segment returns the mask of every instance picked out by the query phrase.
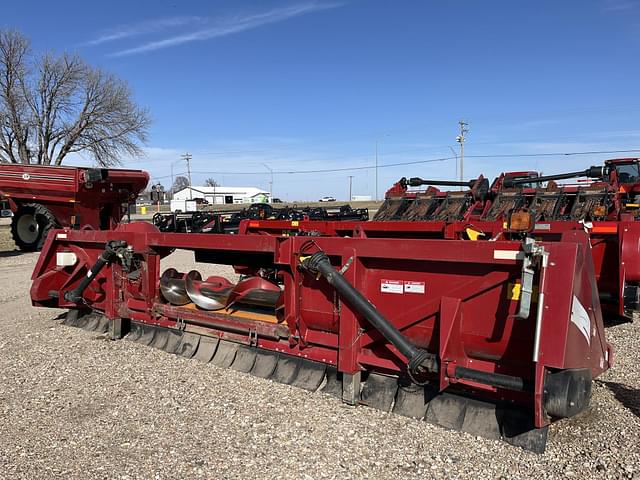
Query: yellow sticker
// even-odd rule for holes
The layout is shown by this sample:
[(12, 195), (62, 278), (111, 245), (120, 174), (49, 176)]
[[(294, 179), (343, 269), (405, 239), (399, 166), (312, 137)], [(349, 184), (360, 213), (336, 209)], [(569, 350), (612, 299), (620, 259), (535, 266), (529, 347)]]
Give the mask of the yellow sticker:
[(299, 221), (292, 221), (291, 224), (292, 227), (296, 227), (299, 226)]

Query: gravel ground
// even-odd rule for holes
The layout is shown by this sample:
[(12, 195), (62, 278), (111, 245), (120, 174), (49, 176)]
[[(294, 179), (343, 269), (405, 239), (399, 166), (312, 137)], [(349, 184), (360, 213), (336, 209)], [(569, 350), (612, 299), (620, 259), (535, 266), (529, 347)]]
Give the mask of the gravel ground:
[[(332, 398), (190, 360), (127, 341), (112, 342), (99, 335), (61, 325), (54, 311), (31, 308), (28, 297), (29, 279), (37, 254), (19, 254), (6, 250), (0, 253), (0, 303), (5, 314), (0, 323), (0, 478), (122, 478), (303, 478), (474, 478), (640, 478), (640, 366), (640, 322), (609, 327), (606, 333), (616, 348), (616, 366), (595, 383), (591, 409), (580, 416), (553, 424), (546, 454), (536, 455), (505, 444), (362, 407), (349, 407)], [(191, 266), (191, 257), (185, 252), (176, 252), (168, 261), (184, 270)], [(210, 266), (203, 273), (230, 274), (227, 268)], [(5, 238), (0, 246), (13, 247)]]

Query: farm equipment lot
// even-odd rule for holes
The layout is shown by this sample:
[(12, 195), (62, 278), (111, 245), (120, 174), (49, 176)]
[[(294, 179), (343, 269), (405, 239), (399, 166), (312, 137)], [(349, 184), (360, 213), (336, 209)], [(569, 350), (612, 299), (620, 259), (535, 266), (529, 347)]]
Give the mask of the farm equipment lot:
[[(49, 310), (31, 308), (28, 291), (37, 254), (14, 252), (8, 228), (0, 228), (0, 300), (4, 310), (0, 333), (0, 478), (373, 478), (544, 478), (570, 476), (589, 478), (632, 478), (640, 475), (640, 322), (608, 326), (606, 335), (615, 348), (614, 367), (595, 381), (591, 407), (584, 414), (551, 425), (546, 454), (537, 455), (500, 442), (444, 429), (422, 422), (364, 407), (352, 408), (333, 398), (180, 357), (128, 341), (109, 341), (102, 335), (62, 325)], [(173, 266), (186, 270), (196, 267), (190, 252), (178, 251), (163, 261), (162, 269)], [(197, 264), (204, 274), (232, 275), (232, 268)]]

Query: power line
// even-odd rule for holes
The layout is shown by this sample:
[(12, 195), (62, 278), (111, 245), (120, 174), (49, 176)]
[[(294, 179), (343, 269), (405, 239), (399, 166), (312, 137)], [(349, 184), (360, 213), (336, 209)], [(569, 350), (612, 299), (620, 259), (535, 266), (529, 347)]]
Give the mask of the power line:
[[(349, 167), (330, 169), (304, 170), (288, 171), (273, 171), (274, 174), (283, 175), (322, 173), (328, 173), (349, 171), (370, 170), (375, 170), (376, 166), (362, 166), (358, 167)], [(445, 157), (441, 158), (438, 158), (408, 162), (403, 162), (381, 165), (377, 168), (384, 168), (398, 166), (429, 163), (445, 161), (453, 159), (455, 157)], [(206, 171), (195, 171), (192, 173), (203, 174), (232, 175), (261, 175), (261, 172), (238, 172)]]
[[(569, 156), (604, 154), (635, 153), (640, 153), (640, 149), (628, 149), (626, 150), (610, 150), (567, 152), (533, 153), (493, 154), (477, 155), (466, 155), (466, 158), (511, 158), (534, 157)], [(375, 166), (358, 166), (356, 167), (348, 167), (328, 169), (304, 170), (284, 170), (278, 171), (274, 170), (272, 174), (285, 175), (322, 173), (328, 173), (350, 171), (372, 170), (376, 168)], [(385, 168), (447, 161), (456, 159), (456, 157), (442, 157), (422, 160), (381, 164), (377, 168)], [(265, 175), (261, 172), (233, 171), (194, 171), (191, 173), (200, 174), (231, 175)], [(155, 176), (156, 179), (167, 178), (170, 176)], [(175, 175), (185, 175), (183, 173)]]

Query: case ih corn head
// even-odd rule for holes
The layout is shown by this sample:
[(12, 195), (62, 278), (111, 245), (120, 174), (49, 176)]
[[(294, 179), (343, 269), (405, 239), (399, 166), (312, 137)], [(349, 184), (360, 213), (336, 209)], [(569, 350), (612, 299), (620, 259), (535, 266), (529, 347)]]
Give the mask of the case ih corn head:
[(106, 229), (114, 228), (128, 210), (128, 206), (146, 186), (149, 178), (146, 172), (135, 170), (85, 168), (77, 167), (60, 167), (14, 164), (1, 164), (0, 169), (0, 196), (3, 202), (3, 217), (10, 211), (13, 215), (11, 230), (16, 245), (23, 251), (32, 251), (41, 249), (50, 230), (59, 227)]
[[(610, 367), (613, 355), (605, 339), (600, 298), (622, 307), (626, 285), (636, 281), (638, 239), (634, 222), (635, 182), (622, 174), (638, 167), (636, 160), (608, 161), (605, 166), (562, 176), (542, 177), (527, 172), (502, 176), (491, 185), (481, 176), (460, 192), (441, 192), (431, 186), (424, 192), (410, 192), (406, 186), (437, 183), (414, 179), (396, 184), (374, 222), (345, 222), (294, 220), (243, 220), (238, 235), (166, 233), (147, 223), (122, 224), (109, 231), (59, 229), (50, 233), (33, 275), (31, 294), (34, 305), (70, 309), (65, 323), (132, 339), (164, 350), (310, 390), (323, 390), (351, 404), (362, 404), (508, 442), (539, 452), (544, 449), (548, 425), (555, 420), (575, 415), (588, 407), (592, 379)], [(176, 249), (191, 250), (198, 262), (232, 265), (240, 276), (236, 283), (221, 277), (202, 278), (198, 271), (160, 270), (160, 260)], [(558, 186), (552, 180), (577, 175), (591, 176), (594, 181), (581, 187)], [(604, 267), (623, 258), (622, 281)]]
[[(401, 238), (494, 240), (506, 238), (513, 228), (537, 240), (558, 241), (564, 232), (578, 230), (588, 232), (600, 300), (608, 313), (631, 318), (633, 311), (640, 309), (640, 222), (640, 159), (631, 158), (606, 161), (604, 165), (566, 174), (540, 176), (535, 172), (514, 172), (501, 175), (490, 184), (483, 176), (467, 182), (426, 180), (420, 178), (402, 179), (387, 191), (385, 201), (370, 223), (345, 223), (298, 222), (294, 227), (288, 222), (249, 222), (244, 227), (244, 233), (255, 233), (353, 236), (372, 238)], [(558, 185), (555, 180), (586, 177), (573, 185)], [(465, 188), (460, 191), (440, 191), (435, 185)], [(426, 187), (421, 190), (411, 187)]]

